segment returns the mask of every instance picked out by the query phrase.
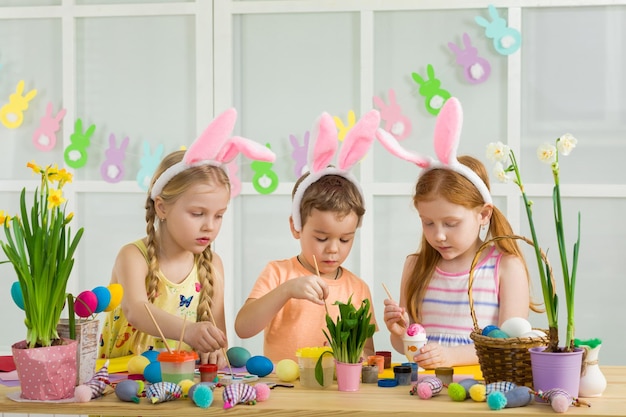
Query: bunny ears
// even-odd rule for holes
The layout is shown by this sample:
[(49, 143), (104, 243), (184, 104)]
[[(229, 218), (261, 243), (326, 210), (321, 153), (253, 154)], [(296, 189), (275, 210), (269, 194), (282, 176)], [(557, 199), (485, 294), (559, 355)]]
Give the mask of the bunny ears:
[(211, 165), (222, 168), (226, 172), (226, 165), (240, 153), (253, 160), (271, 162), (275, 161), (275, 155), (270, 149), (251, 140), (237, 136), (230, 137), (237, 118), (237, 112), (233, 107), (217, 116), (190, 146), (185, 153), (182, 160), (165, 170), (157, 179), (152, 188), (150, 196), (153, 201), (160, 194), (167, 183), (178, 174), (192, 167), (204, 165)]
[(461, 104), (455, 97), (451, 97), (444, 104), (436, 120), (434, 136), (434, 145), (438, 160), (420, 155), (402, 148), (396, 139), (389, 133), (382, 129), (377, 130), (376, 135), (381, 144), (392, 154), (415, 164), (425, 170), (421, 173), (433, 169), (448, 169), (458, 173), (467, 178), (479, 191), (485, 203), (492, 204), (492, 198), (488, 188), (484, 182), (474, 171), (457, 160), (457, 151), (463, 119), (463, 114)]
[(293, 226), (296, 231), (302, 231), (302, 220), (300, 214), (300, 205), (306, 189), (325, 175), (337, 175), (345, 178), (354, 184), (363, 198), (363, 191), (357, 180), (349, 171), (358, 161), (362, 159), (372, 145), (380, 120), (380, 113), (376, 110), (371, 110), (364, 115), (347, 133), (338, 156), (337, 167), (329, 167), (338, 147), (338, 135), (337, 128), (333, 119), (326, 111), (320, 115), (314, 124), (310, 138), (307, 159), (310, 174), (300, 183), (293, 196), (292, 209)]

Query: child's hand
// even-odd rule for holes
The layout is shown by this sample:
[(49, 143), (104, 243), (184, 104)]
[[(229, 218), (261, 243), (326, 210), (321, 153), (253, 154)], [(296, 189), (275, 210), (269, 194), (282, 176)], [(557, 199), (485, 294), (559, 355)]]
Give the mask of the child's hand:
[(451, 367), (454, 365), (451, 359), (454, 355), (450, 347), (445, 347), (437, 343), (428, 343), (420, 349), (419, 353), (415, 355), (414, 359), (418, 364), (421, 367), (425, 369), (434, 369), (438, 367)]
[(227, 366), (227, 362), (222, 349), (221, 349), (214, 352), (209, 353), (208, 359), (207, 363), (216, 364), (218, 369), (222, 369), (226, 367)]
[(214, 352), (226, 347), (227, 343), (226, 337), (222, 331), (211, 323), (206, 321), (202, 321), (189, 324), (186, 332), (185, 333), (185, 342), (197, 351), (203, 353)]
[(309, 276), (305, 276), (293, 279), (288, 281), (290, 298), (302, 299), (307, 300), (320, 305), (324, 305), (324, 300), (328, 297), (329, 293), (328, 285), (324, 281), (323, 279), (314, 275)]
[(405, 324), (409, 322), (409, 318), (404, 308), (402, 308), (394, 301), (389, 299), (385, 299), (384, 302), (385, 307), (384, 312), (384, 319), (386, 326), (391, 333), (399, 336), (403, 336), (406, 330)]

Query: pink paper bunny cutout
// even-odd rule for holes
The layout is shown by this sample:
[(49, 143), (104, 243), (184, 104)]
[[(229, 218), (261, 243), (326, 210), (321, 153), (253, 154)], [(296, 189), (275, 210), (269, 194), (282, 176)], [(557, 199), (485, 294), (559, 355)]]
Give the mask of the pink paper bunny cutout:
[(392, 154), (402, 159), (409, 161), (426, 170), (435, 169), (448, 169), (456, 172), (468, 178), (478, 189), (486, 203), (492, 204), (491, 195), (486, 185), (474, 171), (457, 160), (457, 152), (463, 120), (463, 114), (461, 105), (457, 98), (451, 96), (444, 104), (436, 120), (434, 135), (434, 147), (438, 160), (404, 149), (391, 134), (382, 129), (378, 129), (376, 135), (381, 144)]
[(456, 56), (456, 62), (464, 68), (463, 75), (468, 82), (472, 84), (478, 84), (484, 82), (489, 78), (491, 69), (490, 63), (486, 59), (479, 57), (477, 48), (472, 46), (470, 37), (467, 33), (463, 33), (463, 41), (465, 46), (464, 50), (454, 43), (449, 41), (448, 45), (450, 49)]
[(34, 132), (32, 138), (34, 146), (41, 151), (49, 151), (53, 149), (56, 144), (57, 139), (56, 134), (60, 127), (60, 122), (66, 114), (66, 109), (61, 109), (54, 117), (52, 116), (53, 106), (52, 102), (48, 102), (46, 109), (46, 113), (40, 120), (40, 125)]
[(365, 156), (371, 146), (380, 123), (380, 113), (376, 110), (370, 110), (347, 132), (338, 155), (336, 167), (330, 166), (339, 146), (339, 142), (337, 126), (332, 116), (325, 112), (321, 114), (315, 123), (310, 135), (307, 159), (310, 174), (301, 182), (294, 194), (292, 206), (292, 217), (295, 231), (301, 231), (302, 223), (300, 216), (300, 205), (305, 189), (325, 175), (339, 175), (349, 180), (355, 184), (362, 195), (363, 193), (360, 185), (354, 176), (350, 173), (350, 169)]
[(412, 126), (410, 119), (403, 114), (401, 108), (397, 102), (395, 92), (392, 88), (388, 90), (389, 105), (386, 105), (380, 97), (374, 95), (373, 100), (376, 106), (380, 109), (381, 119), (385, 121), (385, 130), (390, 133), (399, 141), (400, 141), (406, 138), (411, 134)]
[(105, 152), (106, 159), (101, 166), (101, 175), (104, 181), (111, 183), (116, 183), (120, 181), (124, 178), (125, 170), (124, 164), (123, 162), (125, 158), (125, 152), (129, 142), (129, 138), (127, 136), (122, 142), (119, 149), (116, 146), (116, 138), (114, 134), (111, 134), (109, 138), (110, 147)]
[(249, 139), (238, 136), (231, 136), (238, 115), (234, 108), (230, 108), (216, 117), (193, 143), (189, 147), (183, 156), (183, 160), (167, 169), (154, 183), (151, 194), (152, 199), (159, 195), (165, 185), (177, 174), (193, 166), (207, 164), (222, 168), (228, 174), (226, 165), (240, 153), (251, 159), (270, 162), (275, 161), (275, 154), (268, 148)]

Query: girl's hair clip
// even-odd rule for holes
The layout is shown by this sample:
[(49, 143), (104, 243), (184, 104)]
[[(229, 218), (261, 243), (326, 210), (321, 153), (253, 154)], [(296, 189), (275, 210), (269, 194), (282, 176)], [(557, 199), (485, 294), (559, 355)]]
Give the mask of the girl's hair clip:
[(364, 200), (362, 189), (358, 181), (349, 171), (355, 164), (363, 158), (370, 148), (374, 140), (375, 134), (380, 122), (380, 113), (376, 110), (370, 110), (349, 130), (344, 139), (339, 153), (336, 168), (330, 165), (339, 145), (337, 128), (332, 116), (325, 112), (320, 115), (314, 124), (309, 140), (307, 159), (309, 170), (309, 174), (298, 186), (294, 194), (292, 204), (292, 216), (295, 231), (302, 231), (302, 220), (300, 214), (300, 207), (305, 190), (312, 184), (327, 175), (337, 175), (345, 178), (354, 184)]
[(457, 159), (457, 152), (463, 120), (463, 114), (461, 104), (457, 98), (451, 97), (444, 104), (436, 120), (434, 136), (434, 147), (438, 160), (404, 149), (391, 134), (382, 129), (377, 129), (376, 136), (381, 143), (391, 154), (415, 164), (424, 169), (420, 175), (431, 169), (448, 169), (464, 176), (476, 187), (487, 204), (493, 204), (492, 197), (486, 184), (472, 169), (460, 163)]
[(185, 153), (182, 160), (165, 170), (157, 179), (152, 188), (150, 196), (153, 201), (160, 194), (167, 183), (178, 174), (190, 168), (203, 165), (211, 165), (221, 168), (228, 176), (228, 170), (226, 165), (241, 153), (250, 159), (268, 162), (273, 162), (277, 156), (268, 148), (252, 140), (237, 136), (231, 136), (238, 114), (234, 108), (230, 108), (216, 117), (193, 143), (189, 147)]

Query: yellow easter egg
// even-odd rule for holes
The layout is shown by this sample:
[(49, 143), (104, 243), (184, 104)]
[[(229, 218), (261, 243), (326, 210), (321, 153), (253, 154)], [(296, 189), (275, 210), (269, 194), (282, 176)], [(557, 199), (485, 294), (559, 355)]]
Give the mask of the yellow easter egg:
[(121, 302), (123, 295), (123, 288), (121, 284), (116, 283), (108, 285), (108, 289), (111, 294), (111, 298), (108, 306), (103, 310), (107, 312), (114, 310)]
[(189, 390), (194, 384), (195, 386), (195, 382), (189, 379), (185, 379), (178, 382), (178, 385), (182, 388), (182, 393), (183, 397), (187, 398), (188, 396)]
[(277, 363), (275, 368), (275, 372), (278, 378), (282, 381), (286, 382), (290, 382), (294, 381), (298, 378), (300, 373), (298, 364), (294, 361), (290, 359), (283, 359)]
[(142, 355), (136, 355), (129, 359), (128, 364), (128, 374), (139, 374), (143, 375), (145, 368), (149, 365), (150, 361), (148, 358)]

